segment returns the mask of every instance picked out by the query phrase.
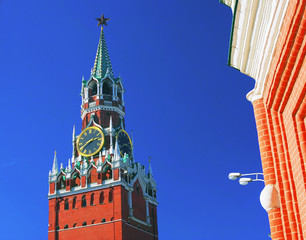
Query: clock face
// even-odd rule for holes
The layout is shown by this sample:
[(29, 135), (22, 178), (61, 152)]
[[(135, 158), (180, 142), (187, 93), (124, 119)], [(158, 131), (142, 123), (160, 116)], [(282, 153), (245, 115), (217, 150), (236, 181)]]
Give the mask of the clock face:
[(132, 143), (130, 138), (126, 131), (121, 129), (117, 134), (117, 138), (120, 150), (121, 157), (123, 157), (125, 153), (129, 155), (130, 159), (132, 156)]
[(97, 127), (88, 127), (82, 131), (77, 140), (77, 149), (80, 154), (85, 157), (92, 156), (98, 153), (101, 149), (104, 143), (104, 135), (101, 129)]

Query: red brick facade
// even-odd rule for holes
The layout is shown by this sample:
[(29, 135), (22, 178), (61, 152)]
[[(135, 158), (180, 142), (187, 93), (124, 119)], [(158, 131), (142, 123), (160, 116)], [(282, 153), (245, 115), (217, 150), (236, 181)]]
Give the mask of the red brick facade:
[(306, 129), (306, 61), (305, 57), (306, 51), (306, 0), (265, 1), (249, 1), (245, 0), (237, 1), (222, 0), (221, 2), (231, 7), (233, 14), (233, 21), (229, 60), (229, 64), (244, 73), (252, 77), (256, 80), (255, 88), (246, 96), (252, 102), (254, 110), (264, 177), (265, 187), (261, 194), (261, 203), (268, 213), (271, 230), (271, 236), (273, 240), (306, 240)]
[[(156, 206), (150, 204), (150, 218), (154, 221), (150, 227), (138, 223), (129, 218), (128, 194), (124, 187), (120, 186), (116, 186), (112, 188), (101, 189), (78, 194), (74, 194), (57, 198), (50, 199), (49, 204), (49, 230), (48, 239), (78, 239), (82, 240), (87, 239), (119, 240), (152, 239), (158, 239), (157, 232)], [(145, 213), (146, 209), (141, 208), (139, 209), (137, 205), (133, 205), (136, 206), (134, 210), (145, 217), (139, 220), (146, 221)], [(137, 200), (145, 207), (145, 202), (142, 194)], [(81, 205), (85, 195), (86, 202), (86, 206)], [(68, 204), (65, 210), (65, 204), (66, 200)]]
[(306, 47), (305, 31), (306, 27), (306, 1), (290, 1), (282, 27), (270, 69), (266, 81), (265, 90), (263, 98), (253, 102), (258, 134), (264, 176), (266, 185), (275, 183), (278, 187), (280, 202), (280, 208), (278, 208), (268, 211), (272, 235), (272, 239), (298, 239), (302, 240), (306, 238), (306, 172), (305, 168), (306, 150), (306, 131), (305, 127), (306, 105), (306, 63), (305, 59)]
[[(305, 36), (306, 26), (306, 0), (289, 0), (277, 5), (284, 13), (282, 20), (277, 28), (269, 28), (280, 32), (266, 34), (272, 39), (269, 34), (276, 36), (276, 44), (271, 55), (271, 61), (265, 78), (258, 80), (263, 83), (261, 95), (257, 82), (250, 99), (253, 103), (265, 184), (265, 189), (270, 185), (276, 190), (267, 197), (273, 198), (274, 204), (265, 205), (269, 218), (271, 230), (271, 236), (273, 240), (302, 240), (306, 239), (306, 128), (305, 124), (306, 110), (306, 62), (305, 58), (306, 50), (306, 40)], [(246, 42), (252, 47), (252, 41), (256, 41), (259, 34), (255, 30), (253, 34), (257, 34), (251, 41), (245, 40), (238, 45), (232, 46), (235, 56), (230, 60), (232, 64), (239, 66), (236, 60), (245, 53), (235, 49), (242, 49)], [(238, 0), (234, 6), (231, 1), (222, 1), (235, 9), (240, 8), (239, 16), (247, 18), (252, 15), (252, 10), (248, 13), (246, 9), (238, 5)], [(239, 17), (234, 28), (236, 38), (243, 39), (239, 26)], [(252, 77), (259, 79), (259, 74), (251, 73)], [(257, 14), (258, 23), (263, 15)], [(264, 9), (272, 12), (276, 9)], [(256, 98), (251, 98), (255, 91)], [(241, 1), (245, 7), (248, 3)], [(259, 66), (257, 73), (263, 69)], [(275, 22), (281, 14), (278, 13)], [(260, 40), (265, 41), (269, 43), (265, 38)], [(250, 57), (249, 62), (254, 61)], [(261, 10), (257, 8), (254, 12)], [(266, 57), (265, 53), (260, 53)]]

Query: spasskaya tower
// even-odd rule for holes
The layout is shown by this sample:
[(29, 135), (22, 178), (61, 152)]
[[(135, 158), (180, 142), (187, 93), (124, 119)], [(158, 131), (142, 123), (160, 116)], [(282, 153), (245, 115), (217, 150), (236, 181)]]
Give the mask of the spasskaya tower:
[(157, 224), (157, 211), (156, 186), (150, 163), (147, 173), (143, 165), (133, 160), (133, 144), (125, 128), (124, 115), (125, 117), (124, 89), (121, 77), (115, 77), (108, 52), (103, 28), (109, 19), (102, 16), (96, 19), (101, 29), (97, 52), (89, 80), (82, 79), (82, 88), (81, 92), (82, 102), (81, 109), (82, 127), (79, 131), (73, 128), (72, 145), (72, 156), (65, 168), (62, 163), (59, 168), (55, 151), (52, 169), (49, 173), (49, 217), (48, 240), (141, 240), (158, 239)]

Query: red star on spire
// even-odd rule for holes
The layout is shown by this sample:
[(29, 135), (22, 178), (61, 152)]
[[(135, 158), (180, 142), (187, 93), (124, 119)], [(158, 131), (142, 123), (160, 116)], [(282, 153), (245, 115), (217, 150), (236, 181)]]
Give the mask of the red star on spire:
[(102, 28), (104, 24), (106, 27), (107, 25), (107, 21), (111, 18), (105, 18), (103, 14), (102, 15), (100, 18), (96, 18), (97, 21), (98, 19), (98, 25), (96, 26), (98, 26), (102, 25)]

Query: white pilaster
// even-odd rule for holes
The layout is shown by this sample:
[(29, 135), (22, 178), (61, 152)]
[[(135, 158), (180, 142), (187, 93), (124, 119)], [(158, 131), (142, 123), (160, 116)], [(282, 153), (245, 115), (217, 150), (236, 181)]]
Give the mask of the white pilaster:
[(113, 92), (112, 90), (113, 93), (112, 96), (112, 100), (115, 100), (116, 99), (115, 92), (115, 88), (116, 86), (113, 82), (112, 87)]
[(97, 99), (100, 99), (101, 97), (100, 87), (100, 83), (98, 81), (97, 86)]
[(110, 149), (109, 150), (110, 154), (113, 154), (113, 127), (112, 120), (112, 116), (110, 116), (110, 126), (109, 124), (110, 134), (109, 132), (110, 136)]
[(103, 82), (101, 82), (100, 85), (99, 89), (100, 87), (100, 95), (101, 93), (100, 99), (103, 99)]
[(87, 103), (89, 99), (89, 89), (90, 88), (86, 87), (84, 89), (85, 96), (84, 103)]
[(131, 191), (128, 191), (128, 200), (129, 212), (129, 216), (133, 216), (132, 200), (132, 195)]
[(125, 92), (123, 88), (121, 93), (122, 97), (122, 105), (124, 106), (125, 105), (124, 100), (124, 92)]
[(146, 221), (149, 225), (150, 223), (149, 209), (149, 207), (148, 201), (146, 198)]

